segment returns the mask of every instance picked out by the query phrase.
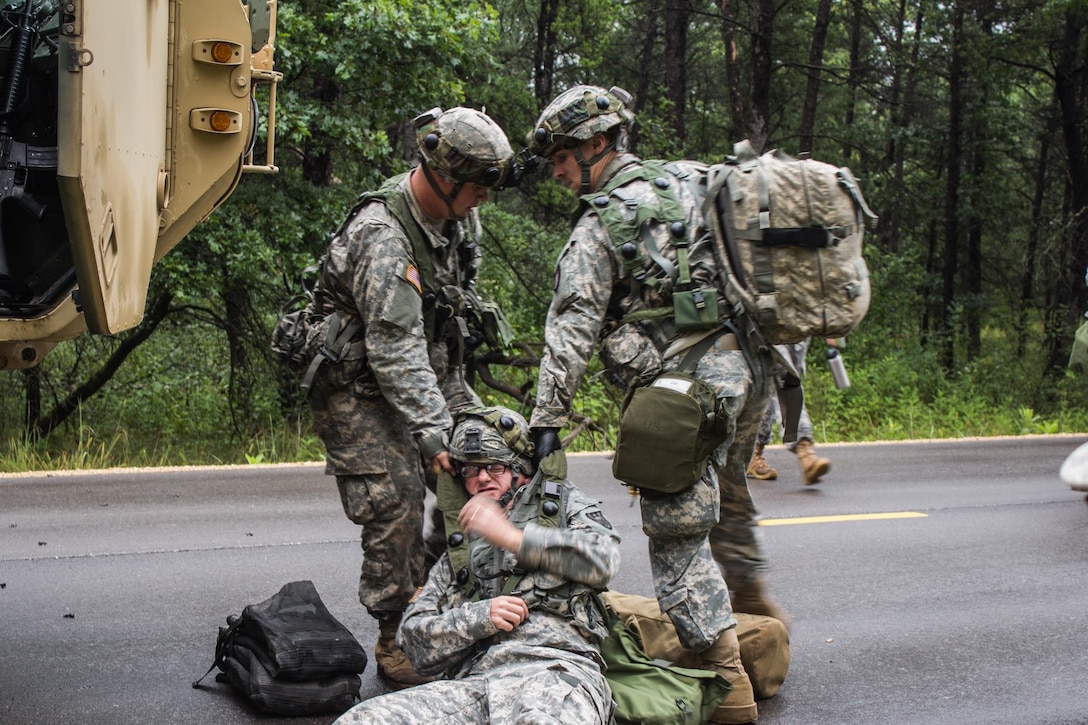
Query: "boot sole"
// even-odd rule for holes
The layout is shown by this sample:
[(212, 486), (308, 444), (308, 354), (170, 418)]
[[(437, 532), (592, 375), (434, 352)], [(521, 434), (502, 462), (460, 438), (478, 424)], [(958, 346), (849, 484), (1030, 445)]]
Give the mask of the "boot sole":
[[(708, 725), (741, 725), (756, 722), (758, 718), (758, 706), (753, 700), (751, 704), (733, 705), (722, 704), (712, 714), (708, 721)], [(749, 684), (748, 688), (748, 697), (754, 697)]]

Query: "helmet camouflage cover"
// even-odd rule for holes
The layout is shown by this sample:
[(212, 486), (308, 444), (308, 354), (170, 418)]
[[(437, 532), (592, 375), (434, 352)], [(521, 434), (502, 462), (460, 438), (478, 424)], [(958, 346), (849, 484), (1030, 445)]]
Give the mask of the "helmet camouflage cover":
[(499, 406), (469, 408), (459, 414), (450, 438), (449, 451), (451, 459), (464, 463), (504, 463), (508, 465), (523, 465), (532, 457), (533, 447), (526, 419), (515, 411)]
[(539, 156), (549, 157), (559, 149), (590, 139), (596, 134), (618, 128), (625, 131), (634, 125), (634, 114), (627, 107), (633, 98), (624, 89), (614, 86), (607, 91), (599, 86), (578, 85), (560, 94), (542, 112), (527, 139), (530, 152)]
[(413, 120), (417, 130), (417, 143), (423, 162), (446, 180), (456, 183), (469, 182), (495, 189), (503, 188), (516, 173), (515, 155), (504, 132), (490, 117), (479, 111), (462, 107), (447, 109), (434, 108)]

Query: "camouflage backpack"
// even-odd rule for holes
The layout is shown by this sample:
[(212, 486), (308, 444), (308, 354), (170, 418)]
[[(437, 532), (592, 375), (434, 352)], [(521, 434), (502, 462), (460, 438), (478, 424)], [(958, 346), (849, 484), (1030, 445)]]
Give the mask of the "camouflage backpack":
[(841, 337), (848, 333), (863, 319), (869, 307), (871, 292), (868, 271), (863, 256), (863, 231), (866, 221), (872, 230), (878, 219), (865, 202), (856, 179), (849, 169), (806, 158), (795, 159), (776, 149), (758, 157), (747, 140), (735, 145), (735, 155), (709, 169), (703, 210), (713, 235), (727, 254), (726, 295), (734, 302), (739, 301), (770, 344), (793, 344), (811, 337)]

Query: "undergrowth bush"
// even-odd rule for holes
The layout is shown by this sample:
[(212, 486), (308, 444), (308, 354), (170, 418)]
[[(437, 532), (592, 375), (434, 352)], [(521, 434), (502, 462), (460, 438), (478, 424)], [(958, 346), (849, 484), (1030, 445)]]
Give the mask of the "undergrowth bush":
[[(72, 420), (42, 440), (25, 440), (19, 426), (24, 398), (21, 374), (0, 375), (0, 428), (5, 442), (0, 448), (0, 471), (19, 471), (206, 464), (252, 464), (322, 460), (323, 449), (306, 416), (287, 419), (276, 409), (274, 381), (257, 380), (253, 421), (239, 431), (225, 396), (227, 364), (216, 357), (222, 343), (213, 338), (180, 340), (169, 329), (156, 341), (141, 348), (101, 393), (85, 403)], [(817, 339), (811, 345), (804, 391), (817, 442), (840, 442), (1088, 432), (1088, 380), (1067, 374), (1045, 389), (1035, 359), (1011, 359), (998, 343), (991, 352), (952, 377), (945, 375), (935, 355), (919, 348), (881, 346), (859, 333), (842, 351), (852, 383), (850, 389), (836, 390), (824, 358), (827, 345)], [(606, 451), (614, 445), (622, 392), (605, 379), (595, 358), (573, 408), (576, 414), (591, 418), (599, 430), (583, 430), (570, 443), (568, 451)], [(73, 383), (64, 375), (74, 356), (93, 354), (95, 342), (78, 350), (59, 348), (44, 362), (51, 367), (43, 408), (64, 395)], [(498, 377), (515, 388), (535, 380), (535, 369), (493, 369)], [(507, 395), (477, 385), (484, 403), (505, 405), (531, 415)]]

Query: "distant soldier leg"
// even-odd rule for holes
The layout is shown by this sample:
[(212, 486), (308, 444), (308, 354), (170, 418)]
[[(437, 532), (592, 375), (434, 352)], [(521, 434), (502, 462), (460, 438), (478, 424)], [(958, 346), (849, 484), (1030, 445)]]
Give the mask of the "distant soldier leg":
[(755, 448), (746, 472), (747, 476), (760, 480), (772, 480), (777, 478), (778, 472), (766, 460), (763, 455), (765, 447), (770, 441), (772, 437), (775, 414), (774, 407), (769, 401), (759, 430)]

